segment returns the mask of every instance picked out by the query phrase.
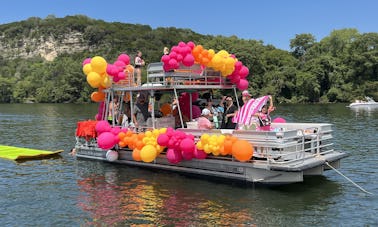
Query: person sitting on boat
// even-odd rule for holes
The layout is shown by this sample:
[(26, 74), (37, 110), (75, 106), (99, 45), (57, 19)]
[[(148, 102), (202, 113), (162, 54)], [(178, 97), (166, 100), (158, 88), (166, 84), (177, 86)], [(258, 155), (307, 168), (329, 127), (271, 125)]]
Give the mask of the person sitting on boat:
[(135, 126), (138, 131), (142, 131), (147, 125), (147, 120), (150, 116), (150, 112), (148, 110), (149, 105), (147, 101), (147, 98), (145, 94), (140, 94), (137, 96), (137, 100), (135, 105), (134, 106), (134, 112), (132, 118), (133, 118), (133, 122)]
[(226, 129), (235, 129), (236, 125), (232, 120), (235, 115), (237, 112), (237, 107), (233, 104), (233, 100), (231, 96), (227, 96), (225, 100), (226, 100), (226, 104), (224, 114), (223, 112), (222, 123), (221, 128)]
[(211, 116), (211, 111), (209, 109), (205, 108), (202, 111), (201, 115), (198, 119), (197, 121), (198, 123), (198, 128), (201, 129), (212, 129), (213, 127), (211, 121), (209, 119)]
[(274, 108), (273, 103), (272, 96), (269, 96), (269, 99), (270, 103), (269, 108), (266, 103), (257, 114), (254, 116), (258, 118), (258, 125), (257, 130), (266, 131), (270, 131), (271, 127), (271, 120), (270, 113), (275, 110), (275, 106)]

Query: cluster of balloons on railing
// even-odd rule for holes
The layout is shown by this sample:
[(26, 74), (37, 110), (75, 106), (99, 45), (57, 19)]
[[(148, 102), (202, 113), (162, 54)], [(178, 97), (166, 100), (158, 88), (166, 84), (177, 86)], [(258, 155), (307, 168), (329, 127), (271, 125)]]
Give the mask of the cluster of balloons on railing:
[[(130, 130), (118, 127), (111, 127), (107, 121), (98, 121), (95, 127), (97, 135), (97, 143), (99, 148), (106, 150), (111, 149), (117, 145), (122, 148), (127, 147), (132, 150), (132, 156), (135, 161), (153, 162), (161, 152), (166, 149), (166, 158), (171, 163), (176, 164), (184, 160), (190, 160), (194, 158), (199, 159), (204, 159), (210, 154), (215, 156), (224, 155), (222, 156), (231, 155), (237, 160), (242, 162), (247, 161), (252, 157), (254, 150), (252, 145), (247, 141), (238, 139), (230, 135), (213, 135), (203, 134), (200, 139), (196, 142), (194, 136), (179, 130), (175, 130), (171, 128), (164, 128), (156, 129), (142, 133), (136, 133)], [(112, 156), (114, 159), (114, 152)]]
[(241, 90), (244, 90), (248, 88), (248, 82), (246, 78), (249, 73), (249, 69), (240, 61), (232, 54), (230, 54), (225, 50), (221, 50), (217, 53), (212, 49), (207, 50), (201, 45), (195, 45), (195, 43), (191, 41), (187, 43), (180, 41), (178, 45), (171, 48), (170, 53), (162, 56), (161, 60), (164, 64), (163, 66), (165, 71), (169, 71), (177, 69), (180, 67), (180, 63), (188, 67), (192, 66), (193, 64), (198, 63), (204, 66), (213, 68), (215, 70), (221, 72), (222, 76), (226, 77)]
[(92, 58), (88, 58), (84, 60), (82, 64), (84, 73), (87, 77), (87, 81), (89, 85), (93, 88), (98, 88), (98, 91), (94, 91), (91, 95), (91, 100), (97, 102), (101, 102), (105, 100), (105, 95), (102, 90), (111, 86), (113, 82), (117, 83), (118, 81), (129, 79), (127, 74), (132, 74), (134, 70), (133, 66), (130, 63), (130, 57), (126, 54), (120, 54), (117, 59), (113, 64), (108, 64), (104, 58), (100, 56), (96, 56)]

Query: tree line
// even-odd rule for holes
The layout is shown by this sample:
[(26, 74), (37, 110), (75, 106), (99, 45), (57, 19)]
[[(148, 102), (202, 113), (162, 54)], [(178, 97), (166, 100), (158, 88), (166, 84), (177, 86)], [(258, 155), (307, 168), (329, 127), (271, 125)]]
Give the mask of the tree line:
[[(121, 53), (126, 53), (133, 57), (138, 49), (142, 52), (147, 63), (160, 61), (164, 46), (171, 47), (181, 41), (192, 41), (214, 51), (225, 50), (232, 53), (250, 69), (250, 74), (248, 78), (250, 85), (249, 91), (255, 96), (270, 94), (274, 96), (279, 103), (308, 103), (349, 102), (354, 99), (370, 96), (378, 100), (378, 33), (361, 33), (356, 29), (351, 28), (332, 31), (328, 36), (319, 41), (311, 34), (296, 34), (290, 41), (290, 51), (282, 50), (270, 45), (264, 45), (263, 41), (240, 39), (235, 36), (227, 37), (223, 36), (201, 35), (190, 30), (171, 27), (165, 28), (161, 27), (154, 29), (147, 25), (131, 24), (115, 22), (111, 23), (100, 20), (95, 20), (82, 15), (57, 18), (50, 16), (44, 19), (34, 17), (24, 21), (0, 25), (0, 37), (3, 47), (14, 48), (21, 45), (24, 40), (31, 40), (43, 37), (50, 37), (60, 42), (64, 42), (65, 34), (75, 32), (83, 35), (81, 43), (83, 50), (60, 53), (53, 61), (47, 61), (39, 56), (24, 58), (18, 56), (6, 57), (0, 54), (0, 103), (20, 103), (27, 102), (50, 103), (75, 103), (90, 102), (90, 95), (93, 90), (86, 82), (86, 78), (82, 71), (82, 61), (86, 58), (98, 55), (103, 57), (109, 62), (114, 62), (116, 57)], [(36, 46), (28, 46), (27, 51), (35, 50)], [(146, 74), (144, 69), (144, 79)]]

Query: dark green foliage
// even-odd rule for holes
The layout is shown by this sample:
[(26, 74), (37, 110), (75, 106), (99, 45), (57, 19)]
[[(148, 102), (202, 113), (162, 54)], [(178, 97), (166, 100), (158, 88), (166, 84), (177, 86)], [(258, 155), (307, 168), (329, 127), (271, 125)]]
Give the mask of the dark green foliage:
[[(290, 41), (291, 52), (278, 49), (271, 45), (264, 45), (262, 41), (240, 39), (235, 36), (227, 37), (221, 36), (201, 35), (190, 30), (171, 27), (165, 28), (161, 27), (154, 29), (147, 25), (133, 24), (114, 22), (110, 23), (100, 20), (95, 20), (83, 15), (69, 16), (62, 18), (56, 18), (53, 14), (44, 19), (33, 17), (23, 21), (0, 25), (0, 39), (3, 52), (0, 56), (0, 102), (52, 102), (56, 103), (73, 102), (89, 102), (91, 92), (95, 90), (88, 85), (80, 63), (86, 58), (98, 55), (103, 57), (110, 63), (114, 62), (120, 53), (126, 53), (133, 59), (137, 50), (141, 50), (147, 63), (160, 61), (164, 46), (170, 47), (177, 45), (179, 41), (192, 41), (205, 47), (216, 51), (225, 50), (233, 54), (250, 69), (249, 83), (251, 91), (255, 97), (266, 94), (272, 94), (279, 103), (286, 102), (296, 103), (311, 102), (348, 102), (356, 98), (360, 98), (366, 95), (378, 99), (378, 33), (367, 33), (361, 34), (355, 29), (344, 29), (332, 31), (329, 36), (317, 42), (313, 34), (297, 34)], [(53, 40), (58, 43), (66, 43), (68, 34), (76, 34), (79, 38), (79, 49), (62, 52), (52, 61), (46, 61), (37, 54), (38, 45), (36, 40)], [(215, 95), (222, 96), (222, 91), (215, 91)], [(8, 54), (5, 50), (13, 50), (13, 55)], [(33, 40), (26, 44), (23, 40)]]

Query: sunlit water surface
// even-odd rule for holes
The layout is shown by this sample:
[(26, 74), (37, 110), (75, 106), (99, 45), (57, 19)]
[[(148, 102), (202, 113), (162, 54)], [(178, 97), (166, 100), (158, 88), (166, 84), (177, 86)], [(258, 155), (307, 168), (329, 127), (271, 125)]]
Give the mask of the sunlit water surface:
[(349, 109), (343, 104), (321, 105), (280, 105), (272, 117), (282, 116), (290, 122), (325, 122), (334, 124), (335, 149), (347, 152), (350, 156), (343, 160), (340, 171), (374, 195), (364, 193), (333, 171), (326, 172), (325, 177), (316, 177), (306, 178), (304, 183), (275, 187), (248, 186), (184, 176), (174, 173), (148, 170), (93, 161), (77, 160), (67, 154), (75, 142), (74, 134), (77, 121), (91, 119), (96, 112), (97, 105), (51, 104), (0, 104), (0, 144), (50, 150), (66, 150), (60, 157), (50, 159), (16, 162), (0, 159), (0, 226), (139, 226), (239, 226), (243, 225), (254, 226), (378, 226), (378, 152), (377, 147), (378, 109)]

